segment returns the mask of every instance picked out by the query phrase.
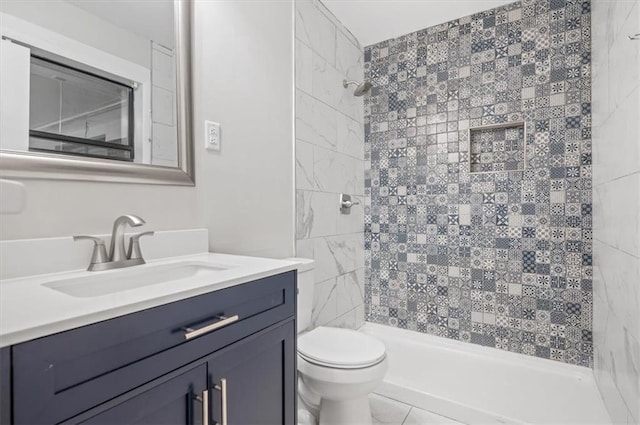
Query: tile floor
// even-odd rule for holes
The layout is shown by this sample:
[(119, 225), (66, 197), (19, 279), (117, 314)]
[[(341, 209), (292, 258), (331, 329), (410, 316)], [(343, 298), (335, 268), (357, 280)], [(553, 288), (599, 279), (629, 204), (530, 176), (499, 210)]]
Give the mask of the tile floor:
[(371, 394), (370, 399), (371, 407), (374, 425), (464, 425), (464, 424), (442, 416), (414, 407), (410, 405), (375, 394)]

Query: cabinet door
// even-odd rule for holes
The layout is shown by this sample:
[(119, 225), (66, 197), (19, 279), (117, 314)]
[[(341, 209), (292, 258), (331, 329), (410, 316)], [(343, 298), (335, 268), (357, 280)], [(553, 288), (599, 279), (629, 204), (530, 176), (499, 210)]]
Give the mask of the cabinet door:
[(70, 420), (65, 424), (102, 424), (106, 425), (121, 424), (175, 425), (184, 424), (202, 424), (202, 396), (206, 386), (207, 377), (206, 362), (195, 366), (188, 366), (165, 376), (117, 398)]
[[(0, 391), (0, 404), (13, 403), (13, 423), (23, 425), (58, 423), (102, 404), (185, 365), (189, 364), (237, 341), (290, 318), (295, 315), (295, 272), (291, 271), (111, 319), (15, 345), (11, 347), (11, 392)], [(232, 316), (238, 315), (239, 319), (235, 322), (195, 338), (187, 340), (182, 328), (201, 328), (219, 321), (218, 315)], [(7, 400), (10, 393), (13, 400)], [(0, 411), (4, 415), (4, 405)]]
[[(208, 358), (209, 381), (211, 401), (211, 423), (222, 425), (271, 425), (296, 424), (296, 379), (295, 322), (291, 320), (277, 327), (261, 332), (232, 345)], [(226, 424), (224, 418), (226, 408)]]

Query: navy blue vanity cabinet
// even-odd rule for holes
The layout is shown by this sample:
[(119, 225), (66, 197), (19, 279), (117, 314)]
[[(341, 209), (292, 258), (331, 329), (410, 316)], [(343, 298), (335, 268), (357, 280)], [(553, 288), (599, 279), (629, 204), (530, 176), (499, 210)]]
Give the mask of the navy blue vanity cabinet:
[[(0, 394), (0, 419), (18, 424), (97, 423), (159, 423), (194, 424), (207, 423), (202, 416), (203, 409), (208, 410), (212, 421), (221, 422), (221, 414), (225, 405), (229, 425), (256, 424), (295, 424), (296, 371), (295, 339), (296, 273), (292, 271), (160, 306), (19, 344), (3, 349), (3, 364), (10, 364), (10, 381)], [(219, 382), (226, 382), (226, 405), (222, 404), (222, 387)]]
[(295, 369), (287, 366), (295, 363), (295, 338), (296, 330), (294, 321), (291, 321), (256, 338), (248, 338), (216, 353), (208, 359), (208, 366), (211, 392), (211, 424), (252, 425), (296, 424), (295, 402), (296, 386)]
[[(285, 366), (293, 361), (295, 321), (288, 321), (251, 336), (220, 350), (206, 359), (184, 367), (67, 421), (63, 424), (110, 425), (124, 423), (157, 425), (198, 424), (260, 425), (295, 424), (293, 398), (287, 395), (295, 391), (293, 371)], [(209, 422), (203, 421), (204, 414), (208, 414)]]
[(68, 424), (106, 425), (125, 424), (171, 425), (186, 424), (203, 424), (201, 407), (203, 403), (201, 395), (207, 388), (206, 371), (206, 364), (199, 364), (167, 375), (102, 405), (63, 423)]

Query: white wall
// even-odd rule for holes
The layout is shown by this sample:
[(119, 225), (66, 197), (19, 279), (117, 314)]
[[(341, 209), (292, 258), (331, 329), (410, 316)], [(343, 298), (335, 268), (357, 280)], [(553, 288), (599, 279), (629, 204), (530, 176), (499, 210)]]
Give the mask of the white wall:
[(192, 188), (104, 183), (74, 182), (35, 180), (24, 180), (26, 191), (26, 207), (20, 214), (0, 216), (0, 236), (2, 240), (90, 234), (109, 233), (114, 219), (121, 214), (137, 214), (147, 221), (149, 229), (160, 230), (196, 227), (200, 225), (195, 209), (196, 201), (196, 189)]
[[(292, 38), (293, 30), (292, 5), (290, 0), (264, 2), (258, 0), (250, 1), (196, 2), (195, 94), (197, 100), (195, 114), (196, 160), (198, 195), (196, 207), (201, 221), (210, 230), (211, 246), (216, 251), (283, 257), (293, 254), (293, 57)], [(221, 123), (221, 153), (204, 150), (203, 132), (205, 119)]]
[[(223, 252), (272, 256), (287, 256), (293, 254), (293, 191), (292, 92), (293, 80), (292, 57), (292, 4), (289, 0), (277, 2), (197, 2), (195, 13), (195, 74), (194, 89), (195, 123), (196, 187), (180, 187), (102, 183), (25, 180), (27, 205), (21, 214), (0, 216), (0, 240), (85, 234), (108, 233), (114, 218), (125, 213), (138, 214), (146, 220), (148, 228), (156, 230), (201, 227), (208, 227), (210, 236), (210, 249)], [(202, 123), (204, 118), (221, 122), (223, 136), (221, 153), (211, 153), (204, 150)]]
[(383, 41), (399, 37), (406, 34), (456, 19), (515, 2), (511, 0), (370, 0), (323, 0), (327, 7), (354, 35), (364, 46), (368, 46)]
[[(120, 27), (128, 30), (161, 44), (166, 47), (173, 49), (175, 45), (174, 32), (174, 0), (134, 1), (109, 1), (65, 0)], [(153, 14), (148, 13), (153, 7)]]
[(640, 121), (640, 41), (631, 41), (626, 37), (640, 31), (640, 0), (618, 1), (594, 0), (592, 4), (593, 54), (593, 137), (594, 285), (594, 365), (597, 383), (614, 424), (640, 424)]
[[(342, 84), (343, 79), (363, 81), (363, 52), (358, 42), (348, 31), (321, 3), (315, 0), (296, 0), (296, 11), (296, 226), (297, 256), (315, 259), (315, 277), (316, 281), (312, 320), (314, 326), (329, 325), (356, 328), (364, 323), (364, 216), (363, 212), (364, 178), (364, 153), (363, 98), (353, 96), (354, 87), (345, 89)], [(353, 207), (350, 215), (339, 214), (339, 193), (353, 194), (361, 204)]]

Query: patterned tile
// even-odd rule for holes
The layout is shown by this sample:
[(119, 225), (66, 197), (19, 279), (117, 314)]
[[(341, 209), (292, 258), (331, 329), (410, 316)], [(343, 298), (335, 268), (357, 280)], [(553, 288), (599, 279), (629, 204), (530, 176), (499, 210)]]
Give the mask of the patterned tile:
[[(365, 78), (375, 86), (365, 100), (365, 260), (366, 266), (365, 309), (369, 321), (584, 366), (592, 366), (592, 280), (590, 0), (526, 0), (435, 26), (365, 48)], [(527, 128), (498, 132), (468, 131), (479, 126), (525, 121)]]
[(470, 172), (477, 172), (513, 171), (524, 170), (525, 166), (524, 160), (525, 156), (524, 148), (525, 146), (524, 140), (525, 128), (524, 124), (514, 124), (513, 126), (500, 128), (481, 127), (475, 128), (469, 130), (470, 147)]

